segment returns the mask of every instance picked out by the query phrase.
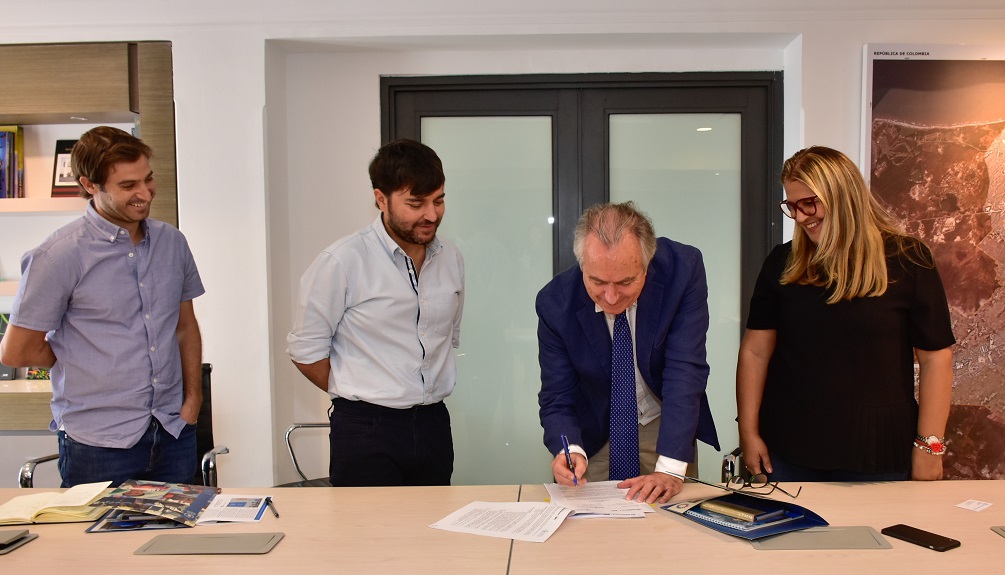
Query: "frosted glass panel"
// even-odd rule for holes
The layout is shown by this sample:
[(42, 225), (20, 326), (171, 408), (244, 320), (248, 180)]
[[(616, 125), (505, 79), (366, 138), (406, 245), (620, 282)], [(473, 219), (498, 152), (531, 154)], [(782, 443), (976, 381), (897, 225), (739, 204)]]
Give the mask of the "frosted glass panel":
[(455, 453), (453, 484), (506, 484), (551, 482), (550, 457), (543, 445), (536, 398), (540, 387), (534, 304), (535, 293), (552, 278), (552, 146), (550, 117), (454, 117), (421, 119), (422, 141), (433, 148), (442, 159), (446, 176), (446, 210), (439, 234), (456, 242), (465, 258), (466, 296), (458, 360), (458, 379), (454, 394), (446, 401), (451, 414)]
[[(740, 330), (740, 208), (740, 114), (623, 114), (610, 116), (610, 197), (612, 202), (634, 201), (652, 218), (657, 235), (698, 247), (703, 255), (709, 287), (710, 324), (707, 347), (710, 370), (708, 394), (721, 445), (728, 452), (738, 445), (735, 398), (735, 370)], [(718, 480), (722, 455), (699, 442), (699, 467), (702, 478)]]

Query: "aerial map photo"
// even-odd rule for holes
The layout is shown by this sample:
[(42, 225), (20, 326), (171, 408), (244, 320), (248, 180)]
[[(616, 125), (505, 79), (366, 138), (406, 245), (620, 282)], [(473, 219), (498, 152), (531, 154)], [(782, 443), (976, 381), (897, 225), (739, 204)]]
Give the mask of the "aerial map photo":
[(870, 185), (875, 193), (907, 232), (922, 239), (932, 248), (948, 297), (957, 343), (954, 347), (954, 386), (953, 403), (946, 435), (949, 447), (944, 464), (947, 479), (1005, 479), (1005, 60), (942, 60), (892, 59), (873, 61)]

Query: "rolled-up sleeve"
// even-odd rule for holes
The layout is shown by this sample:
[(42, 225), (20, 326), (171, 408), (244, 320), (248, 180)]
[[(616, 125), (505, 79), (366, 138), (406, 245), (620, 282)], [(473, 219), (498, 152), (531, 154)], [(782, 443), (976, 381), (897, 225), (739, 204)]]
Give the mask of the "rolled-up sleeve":
[(344, 268), (332, 254), (326, 251), (318, 256), (304, 274), (301, 280), (297, 306), (295, 313), (293, 326), (287, 338), (287, 352), (293, 361), (306, 364), (314, 363), (330, 356), (333, 337), (346, 309), (347, 279)]

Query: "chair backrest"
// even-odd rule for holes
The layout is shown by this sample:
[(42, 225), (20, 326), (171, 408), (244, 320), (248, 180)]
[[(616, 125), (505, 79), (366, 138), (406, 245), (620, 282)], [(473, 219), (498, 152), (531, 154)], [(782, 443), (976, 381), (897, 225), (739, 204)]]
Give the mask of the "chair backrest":
[(312, 479), (308, 479), (300, 467), (299, 462), (296, 456), (293, 445), (293, 435), (298, 429), (313, 428), (330, 428), (330, 423), (295, 423), (289, 426), (285, 434), (285, 440), (289, 454), (296, 471), (302, 480), (298, 481), (279, 485), (279, 487), (332, 487), (328, 477)]
[[(211, 379), (212, 365), (208, 363), (202, 363), (202, 389), (203, 395), (196, 433), (197, 448), (196, 453), (196, 471), (190, 483), (198, 485), (217, 486), (216, 455), (228, 453), (229, 448), (215, 445), (213, 436)], [(19, 471), (19, 486), (31, 488), (34, 484), (34, 475), (36, 467), (39, 463), (56, 460), (59, 455), (54, 454), (28, 460)]]
[(212, 398), (211, 380), (212, 364), (202, 363), (202, 390), (203, 394), (196, 433), (197, 448), (196, 452), (197, 462), (196, 473), (191, 483), (217, 487), (218, 481), (216, 459), (217, 455), (230, 453), (226, 446), (216, 446), (213, 435)]
[(751, 475), (744, 464), (742, 452), (740, 447), (736, 447), (733, 451), (723, 456), (721, 472), (721, 481), (725, 483), (733, 477), (738, 475), (749, 481)]
[(201, 485), (207, 484), (203, 476), (202, 463), (203, 455), (212, 450), (215, 446), (213, 435), (212, 406), (212, 388), (211, 384), (212, 364), (202, 363), (202, 401), (197, 421), (196, 438), (197, 447), (196, 452), (196, 471), (191, 483)]

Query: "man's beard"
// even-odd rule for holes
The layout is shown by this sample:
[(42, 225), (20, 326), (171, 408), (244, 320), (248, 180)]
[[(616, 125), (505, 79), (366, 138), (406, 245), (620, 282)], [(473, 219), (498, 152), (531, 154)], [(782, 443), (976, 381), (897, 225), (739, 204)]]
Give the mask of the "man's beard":
[(414, 229), (418, 223), (426, 223), (426, 219), (414, 224), (409, 228), (405, 228), (400, 221), (395, 216), (392, 210), (388, 211), (387, 225), (397, 236), (410, 243), (418, 245), (428, 245), (435, 237), (436, 232), (440, 223), (440, 219), (433, 223), (434, 225), (433, 232), (428, 238), (420, 236)]

